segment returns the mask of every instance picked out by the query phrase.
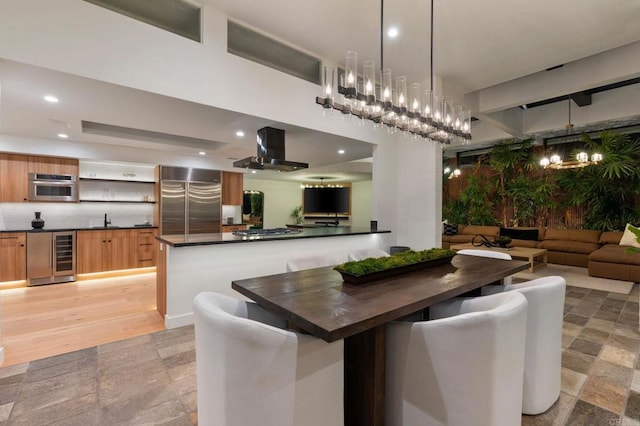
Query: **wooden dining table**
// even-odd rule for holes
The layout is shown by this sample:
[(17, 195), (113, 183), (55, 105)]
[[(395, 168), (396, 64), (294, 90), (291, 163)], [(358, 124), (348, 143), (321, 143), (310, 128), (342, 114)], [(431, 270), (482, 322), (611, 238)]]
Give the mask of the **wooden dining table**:
[(345, 426), (384, 426), (385, 350), (385, 323), (422, 311), (432, 305), (476, 290), (485, 285), (499, 282), (505, 277), (528, 268), (528, 262), (516, 260), (503, 260), (467, 255), (457, 255), (448, 263), (364, 284), (357, 285), (344, 283), (341, 275), (331, 267), (326, 267), (233, 281), (232, 288), (269, 310), (288, 320), (292, 326), (329, 342), (344, 339), (345, 373), (344, 392)]

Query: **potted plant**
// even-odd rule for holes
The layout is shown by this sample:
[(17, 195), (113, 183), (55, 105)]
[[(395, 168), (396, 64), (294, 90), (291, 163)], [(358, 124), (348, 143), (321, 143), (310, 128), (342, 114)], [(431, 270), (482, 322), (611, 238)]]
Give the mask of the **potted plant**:
[(302, 205), (295, 207), (291, 213), (290, 217), (291, 216), (295, 222), (294, 223), (299, 225), (304, 223), (304, 218), (302, 212)]
[(498, 236), (494, 238), (494, 243), (498, 246), (502, 248), (507, 248), (508, 244), (512, 243), (512, 238), (508, 236)]

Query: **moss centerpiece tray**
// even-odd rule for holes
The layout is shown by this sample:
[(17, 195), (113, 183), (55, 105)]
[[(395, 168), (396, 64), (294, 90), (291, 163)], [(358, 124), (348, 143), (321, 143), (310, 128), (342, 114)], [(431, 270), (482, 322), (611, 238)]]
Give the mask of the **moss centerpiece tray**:
[(449, 263), (456, 252), (452, 250), (437, 248), (434, 248), (421, 251), (405, 251), (390, 256), (378, 258), (369, 258), (358, 261), (346, 262), (333, 268), (341, 274), (344, 282), (351, 284), (362, 284), (418, 270), (443, 264)]

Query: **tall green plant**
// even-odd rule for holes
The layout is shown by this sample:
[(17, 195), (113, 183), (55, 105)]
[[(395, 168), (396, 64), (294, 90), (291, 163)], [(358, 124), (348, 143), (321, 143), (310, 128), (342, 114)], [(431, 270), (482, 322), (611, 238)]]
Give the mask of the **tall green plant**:
[(493, 216), (493, 212), (495, 205), (492, 195), (492, 186), (486, 177), (475, 172), (467, 177), (467, 186), (460, 194), (460, 202), (467, 208), (467, 220), (469, 224), (484, 225), (495, 225), (496, 221)]
[(565, 196), (565, 204), (569, 206), (583, 206), (585, 210), (585, 226), (590, 229), (611, 230), (622, 230), (627, 222), (636, 222), (639, 217), (635, 202), (640, 190), (640, 139), (631, 140), (628, 135), (623, 135), (609, 131), (605, 131), (600, 134), (600, 140), (593, 140), (587, 135), (583, 135), (583, 140), (588, 149), (603, 154), (603, 161), (597, 165), (576, 169), (563, 170), (558, 179), (558, 183)]
[(549, 209), (553, 208), (555, 204), (553, 198), (556, 187), (555, 183), (550, 176), (541, 176), (535, 177), (522, 175), (518, 175), (515, 179), (507, 183), (507, 193), (511, 199), (514, 210), (514, 225), (535, 226), (543, 226), (548, 216)]
[[(513, 141), (496, 144), (491, 150), (489, 156), (489, 166), (495, 174), (496, 181), (497, 194), (501, 202), (502, 218), (502, 222), (503, 226), (508, 226), (508, 205), (514, 200), (510, 200), (508, 188), (509, 183), (521, 175), (536, 168), (536, 164), (532, 154), (532, 140), (528, 139), (520, 142)], [(519, 210), (526, 210), (527, 206), (520, 206)]]
[(458, 199), (453, 199), (445, 203), (443, 207), (443, 218), (447, 220), (451, 224), (467, 224), (468, 222), (467, 206), (463, 202)]

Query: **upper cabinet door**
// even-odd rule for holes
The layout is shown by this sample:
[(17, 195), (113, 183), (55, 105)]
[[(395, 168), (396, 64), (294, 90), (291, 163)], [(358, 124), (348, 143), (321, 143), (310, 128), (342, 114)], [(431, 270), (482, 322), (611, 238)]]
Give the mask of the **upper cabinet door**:
[(0, 182), (3, 182), (0, 186), (0, 202), (24, 202), (28, 201), (28, 184), (29, 162), (29, 156), (12, 154), (0, 153)]
[(39, 156), (29, 156), (29, 172), (33, 172), (47, 174), (64, 174), (78, 176), (79, 170), (79, 160), (75, 159)]
[(243, 173), (223, 172), (222, 191), (222, 205), (235, 205), (239, 206), (243, 204)]

